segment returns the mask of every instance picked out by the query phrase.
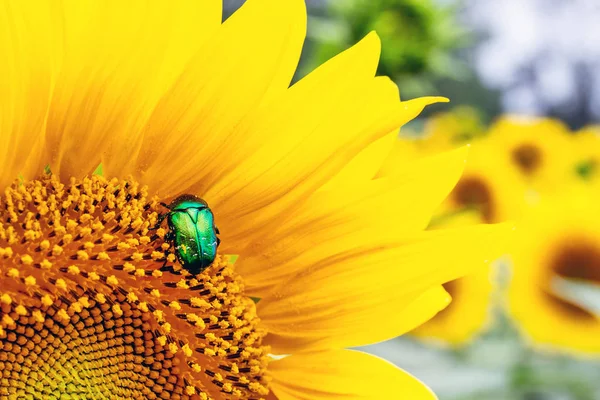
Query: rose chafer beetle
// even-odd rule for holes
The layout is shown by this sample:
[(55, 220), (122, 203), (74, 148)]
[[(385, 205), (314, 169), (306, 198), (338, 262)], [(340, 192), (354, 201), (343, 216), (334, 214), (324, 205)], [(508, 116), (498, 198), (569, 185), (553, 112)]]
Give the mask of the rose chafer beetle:
[(214, 215), (204, 200), (194, 195), (185, 194), (178, 197), (169, 204), (160, 203), (170, 211), (158, 217), (158, 227), (166, 217), (169, 228), (169, 231), (165, 237), (165, 241), (171, 241), (175, 248), (176, 257), (185, 269), (194, 274), (198, 274), (211, 265), (215, 258), (220, 240), (217, 236), (219, 232), (214, 223)]

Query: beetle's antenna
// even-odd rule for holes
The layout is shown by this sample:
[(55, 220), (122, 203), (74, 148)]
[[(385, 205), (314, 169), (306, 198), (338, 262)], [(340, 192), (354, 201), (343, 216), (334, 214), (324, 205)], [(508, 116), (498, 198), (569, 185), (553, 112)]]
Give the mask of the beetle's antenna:
[(163, 202), (160, 202), (159, 204), (164, 207), (168, 209), (170, 209), (169, 205)]

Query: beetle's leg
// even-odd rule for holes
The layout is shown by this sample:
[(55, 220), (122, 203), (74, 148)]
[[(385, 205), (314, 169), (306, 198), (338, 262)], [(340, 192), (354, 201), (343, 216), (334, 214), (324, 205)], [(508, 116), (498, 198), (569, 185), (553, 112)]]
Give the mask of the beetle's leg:
[(215, 230), (216, 234), (220, 234), (220, 232), (218, 228), (218, 227), (215, 226)]

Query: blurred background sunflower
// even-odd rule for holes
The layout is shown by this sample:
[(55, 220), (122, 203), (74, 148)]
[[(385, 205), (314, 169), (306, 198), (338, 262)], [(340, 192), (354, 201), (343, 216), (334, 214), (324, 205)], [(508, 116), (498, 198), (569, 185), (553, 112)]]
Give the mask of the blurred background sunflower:
[[(403, 160), (407, 164), (436, 153), (470, 144), (470, 153), (463, 176), (430, 222), (429, 230), (514, 220), (518, 233), (507, 253), (485, 270), (443, 285), (454, 299), (448, 307), (406, 337), (362, 349), (391, 360), (430, 385), (441, 400), (600, 400), (600, 169), (600, 4), (595, 0), (550, 1), (530, 0), (370, 0), (308, 0), (309, 15), (308, 34), (296, 79), (371, 30), (377, 30), (384, 44), (378, 73), (390, 76), (400, 87), (404, 97), (440, 94), (451, 98), (451, 105), (435, 105), (402, 129), (389, 160), (384, 161), (383, 173)], [(225, 1), (228, 11), (236, 9), (242, 0)]]

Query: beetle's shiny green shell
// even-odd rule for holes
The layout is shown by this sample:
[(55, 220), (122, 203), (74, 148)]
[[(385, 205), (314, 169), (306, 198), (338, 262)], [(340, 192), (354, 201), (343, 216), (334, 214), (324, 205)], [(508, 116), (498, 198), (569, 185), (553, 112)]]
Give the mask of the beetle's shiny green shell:
[(205, 201), (193, 195), (182, 195), (175, 199), (169, 206), (170, 211), (167, 217), (171, 237), (175, 245), (176, 255), (182, 266), (193, 274), (197, 274), (211, 265), (216, 256), (219, 242), (212, 212)]

